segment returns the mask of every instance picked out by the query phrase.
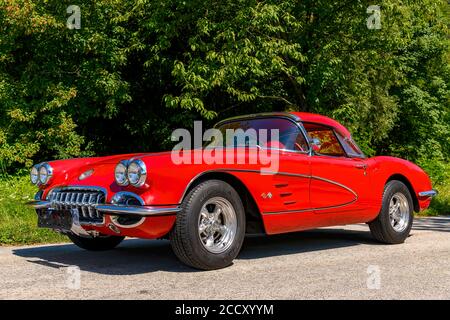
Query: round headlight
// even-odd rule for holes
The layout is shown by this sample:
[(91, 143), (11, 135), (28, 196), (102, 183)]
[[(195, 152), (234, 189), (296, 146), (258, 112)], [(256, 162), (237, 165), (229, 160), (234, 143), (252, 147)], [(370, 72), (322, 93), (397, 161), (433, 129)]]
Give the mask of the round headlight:
[(30, 175), (30, 179), (32, 184), (38, 184), (39, 180), (39, 169), (38, 165), (34, 165), (31, 170)]
[(125, 186), (128, 185), (127, 170), (127, 163), (126, 161), (122, 161), (118, 163), (115, 169), (115, 180), (117, 184), (121, 186)]
[(51, 167), (48, 163), (45, 163), (41, 165), (39, 169), (39, 183), (43, 185), (47, 184), (52, 176), (53, 171)]
[(131, 162), (128, 167), (127, 172), (127, 176), (130, 183), (132, 185), (136, 187), (140, 187), (144, 185), (147, 176), (147, 172), (145, 164), (142, 160), (137, 159), (132, 161)]

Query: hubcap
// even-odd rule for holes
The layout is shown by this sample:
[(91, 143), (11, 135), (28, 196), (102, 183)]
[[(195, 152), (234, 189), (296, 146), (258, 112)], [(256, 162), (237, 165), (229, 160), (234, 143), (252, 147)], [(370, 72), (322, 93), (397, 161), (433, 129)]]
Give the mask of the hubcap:
[(198, 228), (198, 234), (203, 245), (210, 253), (221, 253), (227, 250), (233, 242), (236, 234), (237, 224), (237, 220), (235, 211), (232, 205), (227, 199), (220, 197), (215, 197), (210, 199), (203, 205), (199, 215)]
[(409, 204), (405, 195), (401, 193), (397, 193), (392, 196), (390, 201), (389, 208), (389, 216), (391, 225), (396, 232), (403, 232), (407, 228), (409, 221), (410, 217), (410, 213)]

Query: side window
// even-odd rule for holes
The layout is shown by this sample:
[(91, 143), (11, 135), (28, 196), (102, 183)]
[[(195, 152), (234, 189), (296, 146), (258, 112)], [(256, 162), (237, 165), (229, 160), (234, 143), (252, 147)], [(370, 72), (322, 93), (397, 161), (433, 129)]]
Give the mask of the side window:
[(305, 123), (304, 122), (304, 126), (309, 136), (313, 139), (318, 139), (319, 143), (316, 147), (316, 153), (324, 155), (331, 156), (341, 157), (346, 155), (346, 154), (333, 130), (329, 127), (317, 124)]

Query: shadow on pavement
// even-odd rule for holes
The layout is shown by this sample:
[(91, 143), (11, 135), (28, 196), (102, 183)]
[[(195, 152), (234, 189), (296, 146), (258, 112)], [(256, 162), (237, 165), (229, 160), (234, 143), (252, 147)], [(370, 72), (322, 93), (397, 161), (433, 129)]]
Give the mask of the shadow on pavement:
[[(129, 275), (140, 274), (157, 271), (178, 272), (197, 272), (197, 270), (187, 267), (176, 259), (167, 240), (153, 240), (127, 239), (113, 251), (91, 252), (80, 249), (73, 244), (52, 245), (14, 249), (12, 254), (27, 258), (29, 262), (52, 268), (63, 268), (69, 266), (76, 266), (85, 271), (108, 275)], [(368, 229), (354, 230), (343, 229), (338, 227), (270, 236), (258, 235), (247, 236), (238, 259), (257, 259), (267, 257), (279, 256), (354, 246), (361, 244), (378, 245), (372, 238)], [(415, 218), (413, 230), (418, 230), (450, 232), (450, 217)]]
[(450, 216), (446, 217), (442, 216), (440, 217), (420, 217), (415, 219), (414, 222), (413, 226), (413, 230), (435, 231), (446, 232), (450, 232)]
[(369, 230), (365, 231), (359, 231), (351, 230), (326, 228), (300, 232), (268, 236), (248, 236), (245, 241), (241, 252), (238, 259), (254, 259), (274, 256), (278, 256), (308, 252), (355, 246), (360, 244), (379, 245), (371, 236)]
[[(78, 266), (81, 270), (108, 275), (132, 275), (158, 271), (179, 272), (197, 272), (197, 270), (187, 267), (176, 259), (167, 240), (153, 240), (127, 239), (113, 251), (91, 252), (83, 250), (71, 244), (40, 246), (41, 247), (19, 248), (12, 251), (15, 255), (27, 258), (29, 262), (52, 268), (62, 268), (70, 266)], [(318, 230), (271, 236), (249, 236), (245, 239), (243, 248), (237, 259), (255, 259), (267, 257), (302, 253), (307, 252), (353, 246), (363, 243), (377, 245), (370, 236), (369, 232), (338, 229), (318, 229)]]
[(13, 254), (27, 258), (29, 262), (53, 268), (58, 268), (72, 266), (78, 266), (81, 270), (96, 273), (108, 275), (131, 275), (159, 271), (184, 272), (195, 272), (196, 270), (187, 267), (177, 260), (170, 247), (169, 241), (165, 240), (153, 240), (127, 239), (113, 250), (96, 252), (88, 251), (83, 250), (72, 244), (52, 245), (17, 249), (13, 250)]

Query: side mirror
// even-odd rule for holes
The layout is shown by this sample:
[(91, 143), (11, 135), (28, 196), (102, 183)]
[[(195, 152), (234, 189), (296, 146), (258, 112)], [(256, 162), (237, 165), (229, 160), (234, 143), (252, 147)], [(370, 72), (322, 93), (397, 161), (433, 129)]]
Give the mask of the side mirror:
[(319, 152), (321, 148), (321, 141), (317, 138), (312, 138), (311, 142), (313, 151), (315, 152)]

